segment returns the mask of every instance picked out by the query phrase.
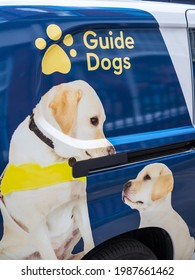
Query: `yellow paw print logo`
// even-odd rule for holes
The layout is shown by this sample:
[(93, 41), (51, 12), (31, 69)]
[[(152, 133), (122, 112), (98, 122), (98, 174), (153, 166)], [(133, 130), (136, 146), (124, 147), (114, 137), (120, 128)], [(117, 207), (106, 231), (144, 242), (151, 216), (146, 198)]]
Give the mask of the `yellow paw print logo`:
[[(47, 75), (51, 74), (55, 72), (59, 72), (65, 74), (67, 74), (71, 69), (71, 62), (69, 56), (74, 57), (78, 54), (77, 53), (75, 49), (71, 49), (68, 56), (67, 52), (59, 45), (54, 43), (52, 45), (48, 47), (48, 48), (44, 54), (42, 61), (42, 72)], [(46, 32), (48, 36), (51, 40), (55, 41), (59, 40), (62, 36), (62, 31), (58, 25), (52, 24), (47, 27)], [(35, 40), (35, 44), (38, 49), (43, 50), (47, 47), (47, 45), (46, 41), (42, 38), (38, 38)], [(69, 47), (73, 45), (73, 38), (71, 34), (67, 34), (63, 39), (63, 43), (64, 45)]]

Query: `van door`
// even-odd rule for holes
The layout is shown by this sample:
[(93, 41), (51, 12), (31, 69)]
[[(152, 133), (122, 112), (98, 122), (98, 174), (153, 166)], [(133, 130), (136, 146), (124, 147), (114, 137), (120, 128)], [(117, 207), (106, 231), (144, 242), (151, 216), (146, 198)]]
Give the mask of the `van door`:
[[(184, 43), (189, 53), (186, 29), (186, 25), (181, 28), (176, 28), (176, 25), (163, 30), (164, 34), (172, 31), (171, 41), (165, 42), (162, 36), (158, 25), (149, 25), (146, 20), (143, 25), (130, 24), (125, 26), (119, 25), (94, 28), (89, 34), (87, 29), (84, 34), (89, 49), (94, 47), (94, 41), (98, 46), (92, 50), (88, 56), (88, 62), (91, 68), (87, 75), (93, 83), (105, 108), (107, 118), (104, 127), (105, 134), (118, 153), (114, 156), (79, 162), (74, 165), (74, 176), (81, 176), (88, 175), (88, 204), (91, 223), (96, 245), (120, 233), (130, 231), (142, 226), (149, 227), (154, 226), (166, 229), (171, 235), (173, 243), (179, 229), (176, 225), (172, 233), (166, 226), (174, 221), (169, 220), (170, 213), (165, 211), (157, 214), (149, 223), (143, 221), (142, 214), (147, 209), (149, 202), (146, 196), (138, 197), (134, 204), (130, 202), (125, 204), (124, 193), (128, 187), (127, 182), (131, 182), (128, 188), (144, 168), (149, 168), (151, 164), (162, 163), (171, 170), (173, 178), (169, 199), (169, 204), (162, 209), (168, 209), (171, 204), (189, 235), (195, 236), (195, 221), (192, 213), (195, 211), (195, 189), (194, 185), (195, 175), (194, 169), (195, 157), (194, 147), (195, 131), (193, 126), (192, 101), (192, 93), (191, 82), (186, 93), (184, 74), (191, 77), (189, 55), (182, 55), (181, 47)], [(114, 51), (109, 47), (103, 50), (97, 38), (103, 40), (112, 33), (115, 40), (119, 40), (120, 34), (134, 42), (131, 49), (126, 48), (122, 49), (116, 47)], [(176, 42), (174, 60), (167, 46)], [(95, 72), (103, 83), (96, 83), (92, 76)], [(124, 62), (126, 57), (130, 57), (130, 63), (131, 67), (127, 68)], [(185, 70), (181, 68), (181, 64), (173, 64), (176, 60), (185, 62)], [(162, 215), (168, 218), (165, 224), (160, 223)], [(145, 180), (150, 180), (152, 175), (146, 174)], [(177, 244), (183, 242), (181, 233), (181, 240)], [(121, 57), (121, 64), (118, 62)]]

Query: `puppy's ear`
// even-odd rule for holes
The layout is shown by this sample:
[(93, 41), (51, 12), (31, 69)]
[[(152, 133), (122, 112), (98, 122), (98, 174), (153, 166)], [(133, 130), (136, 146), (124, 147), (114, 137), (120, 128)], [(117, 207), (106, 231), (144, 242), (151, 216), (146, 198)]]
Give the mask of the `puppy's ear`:
[(51, 108), (54, 117), (56, 121), (60, 127), (63, 132), (63, 133), (68, 134), (73, 126), (74, 124), (75, 118), (77, 114), (77, 108), (79, 101), (81, 97), (81, 90), (74, 90), (66, 88), (65, 84), (62, 84), (56, 87), (56, 93), (53, 99), (49, 105), (49, 108)]
[(173, 178), (172, 173), (167, 174), (163, 174), (163, 172), (156, 180), (152, 189), (151, 197), (152, 201), (158, 200), (164, 197), (169, 193), (172, 192), (173, 188), (174, 181)]

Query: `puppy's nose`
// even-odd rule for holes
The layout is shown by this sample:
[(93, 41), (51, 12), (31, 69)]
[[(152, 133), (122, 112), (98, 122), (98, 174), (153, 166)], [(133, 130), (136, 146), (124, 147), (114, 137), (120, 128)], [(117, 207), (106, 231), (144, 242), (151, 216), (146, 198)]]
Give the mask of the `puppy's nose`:
[(125, 184), (124, 185), (124, 191), (125, 191), (129, 188), (131, 187), (132, 183), (133, 182), (129, 181)]
[(112, 155), (116, 153), (115, 148), (113, 146), (109, 146), (107, 149), (108, 155)]

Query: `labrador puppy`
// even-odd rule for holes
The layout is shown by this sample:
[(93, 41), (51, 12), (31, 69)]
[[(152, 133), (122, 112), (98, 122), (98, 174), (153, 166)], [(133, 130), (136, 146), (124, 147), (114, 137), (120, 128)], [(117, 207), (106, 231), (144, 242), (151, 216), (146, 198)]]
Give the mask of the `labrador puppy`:
[[(87, 206), (86, 189), (86, 180), (73, 179), (62, 182), (55, 183), (49, 182), (43, 187), (37, 188), (27, 186), (23, 186), (22, 190), (17, 188), (17, 180), (8, 188), (12, 191), (6, 192), (6, 181), (10, 182), (8, 177), (10, 168), (14, 169), (16, 179), (18, 175), (17, 171), (25, 168), (25, 176), (28, 176), (31, 171), (30, 165), (39, 170), (39, 176), (45, 177), (41, 174), (41, 170), (50, 170), (48, 168), (62, 163), (67, 164), (72, 157), (77, 161), (114, 154), (115, 150), (111, 144), (105, 137), (103, 131), (103, 125), (106, 119), (104, 110), (101, 102), (93, 88), (87, 83), (80, 80), (68, 83), (64, 83), (53, 87), (42, 97), (39, 103), (33, 111), (33, 115), (26, 118), (18, 127), (13, 134), (10, 145), (9, 160), (7, 175), (5, 171), (2, 184), (5, 189), (5, 194), (0, 201), (0, 205), (4, 222), (4, 232), (2, 240), (0, 242), (0, 259), (79, 259), (90, 250), (94, 247)], [(60, 141), (53, 135), (43, 130), (39, 125), (40, 114), (51, 127), (55, 128), (56, 132), (60, 133), (69, 137), (73, 143), (78, 139), (82, 145), (76, 147), (70, 143)], [(74, 247), (82, 237), (84, 245), (84, 251), (76, 256), (72, 254)], [(100, 141), (101, 145), (97, 147), (88, 147), (87, 142), (92, 140)], [(62, 173), (66, 173), (66, 168)]]
[(174, 251), (174, 259), (190, 259), (194, 252), (195, 247), (194, 238), (191, 237), (189, 231), (188, 226), (178, 213), (172, 208), (171, 201), (171, 194), (173, 189), (174, 181), (171, 170), (164, 164), (160, 163), (155, 163), (148, 165), (142, 169), (134, 180), (129, 180), (124, 186), (122, 194), (123, 202), (133, 209), (137, 209), (140, 214), (140, 223), (139, 228), (146, 227), (159, 227), (165, 229), (169, 233), (173, 243)]

